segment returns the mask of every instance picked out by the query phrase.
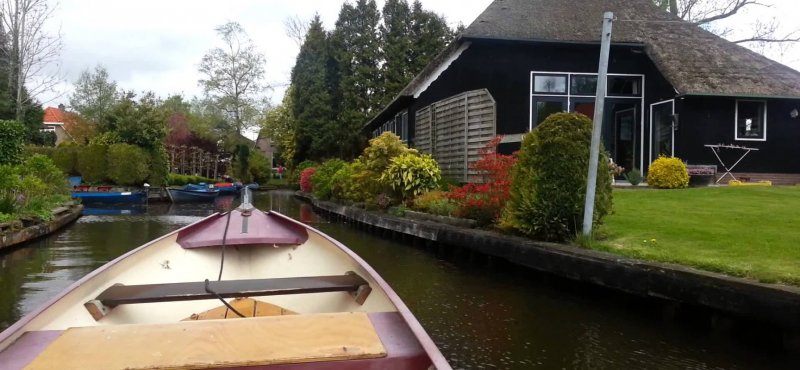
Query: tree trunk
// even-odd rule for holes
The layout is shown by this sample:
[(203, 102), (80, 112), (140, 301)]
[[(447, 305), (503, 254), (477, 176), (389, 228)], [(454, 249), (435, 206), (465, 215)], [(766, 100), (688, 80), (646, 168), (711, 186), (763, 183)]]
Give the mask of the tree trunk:
[(677, 16), (678, 14), (678, 8), (677, 1), (679, 0), (669, 0), (669, 5), (670, 11), (672, 14)]

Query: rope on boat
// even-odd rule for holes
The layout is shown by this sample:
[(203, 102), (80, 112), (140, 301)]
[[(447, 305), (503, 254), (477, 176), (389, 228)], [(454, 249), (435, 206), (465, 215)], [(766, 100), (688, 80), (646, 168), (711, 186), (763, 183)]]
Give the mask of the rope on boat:
[(210, 281), (207, 279), (205, 279), (205, 291), (208, 293), (214, 294), (228, 309), (236, 314), (241, 318), (245, 318), (246, 317), (242, 314), (227, 302), (224, 299), (224, 298), (210, 288)]
[[(231, 216), (231, 211), (228, 211), (227, 218), (222, 239), (221, 248), (221, 259), (218, 278), (218, 281), (222, 281), (221, 280), (224, 264), (226, 244), (226, 240)], [(221, 296), (210, 288), (210, 283), (208, 279), (205, 279), (205, 285), (204, 287), (206, 292), (215, 295), (228, 309), (236, 314), (240, 317), (246, 317), (233, 307)]]

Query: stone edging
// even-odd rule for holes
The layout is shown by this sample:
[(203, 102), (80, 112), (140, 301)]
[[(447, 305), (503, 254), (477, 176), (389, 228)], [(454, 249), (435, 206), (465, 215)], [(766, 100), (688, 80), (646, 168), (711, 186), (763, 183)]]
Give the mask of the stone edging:
[(59, 211), (51, 221), (26, 227), (17, 231), (14, 231), (7, 234), (0, 235), (0, 250), (6, 249), (35, 239), (45, 236), (58, 230), (80, 217), (83, 207), (81, 204), (64, 207), (59, 207)]
[(774, 284), (766, 284), (678, 265), (637, 260), (608, 253), (583, 249), (573, 246), (535, 241), (528, 239), (484, 230), (460, 228), (440, 223), (403, 218), (319, 200), (298, 192), (296, 196), (309, 202), (316, 208), (368, 225), (474, 251), (507, 260), (512, 263), (573, 280), (589, 283), (639, 296), (660, 298), (710, 308), (737, 316), (778, 324), (785, 328), (800, 329), (800, 288)]

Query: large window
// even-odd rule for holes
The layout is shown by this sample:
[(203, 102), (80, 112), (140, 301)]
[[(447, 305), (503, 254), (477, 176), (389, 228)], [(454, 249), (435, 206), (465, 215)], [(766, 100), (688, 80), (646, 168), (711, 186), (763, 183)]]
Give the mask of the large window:
[[(594, 108), (592, 97), (596, 95), (598, 76), (594, 73), (540, 72), (531, 72), (530, 130), (537, 126), (551, 114), (563, 111), (577, 111), (592, 117)], [(643, 100), (644, 75), (608, 74), (607, 79), (606, 96), (615, 98), (632, 99)]]
[(766, 141), (767, 110), (765, 101), (745, 100), (736, 100), (735, 123), (735, 128), (736, 140)]

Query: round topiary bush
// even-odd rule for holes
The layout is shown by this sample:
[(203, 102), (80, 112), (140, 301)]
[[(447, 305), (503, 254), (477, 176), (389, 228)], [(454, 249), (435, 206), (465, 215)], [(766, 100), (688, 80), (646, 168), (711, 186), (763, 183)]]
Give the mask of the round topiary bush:
[[(511, 197), (504, 211), (500, 226), (513, 228), (526, 235), (540, 240), (555, 241), (564, 241), (574, 237), (582, 225), (592, 128), (592, 121), (584, 115), (576, 113), (560, 113), (552, 115), (523, 139), (518, 161), (512, 171)], [(594, 223), (599, 223), (612, 209), (612, 194), (610, 174), (606, 171), (608, 160), (604, 150), (601, 146), (598, 162), (597, 185), (594, 214)]]
[(647, 183), (651, 186), (662, 189), (667, 189), (684, 188), (688, 186), (689, 178), (687, 167), (678, 157), (669, 157), (661, 156), (649, 166), (647, 177)]

